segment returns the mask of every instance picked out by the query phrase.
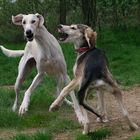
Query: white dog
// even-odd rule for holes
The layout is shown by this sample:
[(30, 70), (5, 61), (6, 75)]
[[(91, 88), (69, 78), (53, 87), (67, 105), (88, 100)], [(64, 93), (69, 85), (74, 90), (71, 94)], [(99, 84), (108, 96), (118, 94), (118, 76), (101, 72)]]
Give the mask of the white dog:
[[(42, 15), (38, 14), (32, 14), (26, 15), (20, 14), (16, 16), (12, 16), (12, 22), (16, 25), (22, 25), (24, 29), (24, 34), (28, 41), (25, 47), (25, 50), (18, 50), (16, 51), (7, 49), (2, 46), (0, 46), (4, 54), (10, 57), (13, 57), (22, 56), (22, 57), (19, 64), (18, 70), (18, 74), (15, 85), (15, 90), (16, 96), (14, 104), (12, 108), (14, 112), (17, 108), (18, 100), (18, 95), (20, 90), (20, 86), (21, 86), (28, 72), (36, 65), (37, 70), (38, 72), (34, 79), (33, 79), (32, 83), (25, 93), (24, 98), (21, 105), (19, 109), (19, 114), (22, 115), (28, 110), (30, 99), (31, 94), (42, 80), (45, 74), (52, 75), (56, 77), (57, 81), (57, 94), (59, 94), (64, 86), (66, 86), (69, 82), (70, 81), (68, 76), (67, 73), (66, 63), (60, 46), (58, 42), (54, 36), (48, 32), (44, 25), (43, 26), (44, 20), (44, 19)], [(85, 122), (84, 117), (81, 111), (75, 96), (74, 93), (71, 93), (71, 97), (74, 104), (75, 111), (77, 112), (77, 117), (80, 122), (83, 123)]]

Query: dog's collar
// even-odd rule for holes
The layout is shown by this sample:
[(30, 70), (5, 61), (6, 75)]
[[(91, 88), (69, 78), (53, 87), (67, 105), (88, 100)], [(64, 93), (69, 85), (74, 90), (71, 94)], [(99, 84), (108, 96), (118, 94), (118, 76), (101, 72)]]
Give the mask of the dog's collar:
[(91, 49), (92, 48), (86, 47), (81, 47), (83, 48), (76, 49), (74, 50), (78, 53), (82, 53), (87, 51)]

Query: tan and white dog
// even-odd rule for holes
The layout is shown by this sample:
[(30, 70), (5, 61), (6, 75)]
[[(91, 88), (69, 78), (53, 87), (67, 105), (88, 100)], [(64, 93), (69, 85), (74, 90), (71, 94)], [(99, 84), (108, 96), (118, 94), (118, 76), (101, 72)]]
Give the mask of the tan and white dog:
[[(77, 58), (74, 67), (73, 72), (74, 70), (74, 77), (70, 83), (64, 88), (58, 97), (52, 104), (50, 107), (50, 111), (60, 106), (63, 100), (70, 92), (76, 88), (78, 88), (78, 90), (77, 94), (80, 106), (83, 113), (86, 119), (86, 121), (84, 124), (84, 130), (83, 132), (84, 134), (89, 132), (89, 125), (90, 123), (87, 112), (88, 111), (94, 114), (102, 121), (106, 120), (107, 118), (106, 114), (107, 115), (104, 103), (104, 97), (103, 99), (104, 90), (107, 90), (113, 94), (116, 98), (120, 108), (129, 126), (132, 130), (134, 130), (138, 129), (138, 126), (132, 121), (128, 112), (123, 103), (122, 98), (122, 92), (119, 87), (117, 83), (114, 79), (112, 75), (109, 70), (108, 63), (107, 59), (103, 51), (97, 48), (96, 47), (96, 32), (95, 32), (89, 27), (85, 25), (81, 24), (78, 24), (74, 25), (70, 25), (72, 26), (64, 25), (60, 25), (59, 24), (58, 29), (60, 36), (60, 40), (64, 42), (70, 42), (74, 43), (75, 49), (77, 53)], [(89, 92), (92, 90), (97, 90), (98, 92), (100, 108), (99, 112), (96, 112), (86, 101), (86, 96), (91, 93)]]

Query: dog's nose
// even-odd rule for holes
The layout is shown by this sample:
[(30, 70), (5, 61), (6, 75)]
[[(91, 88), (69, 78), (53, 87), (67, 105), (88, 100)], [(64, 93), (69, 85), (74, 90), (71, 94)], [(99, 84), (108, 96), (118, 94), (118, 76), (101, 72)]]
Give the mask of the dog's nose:
[(61, 24), (59, 24), (58, 27), (59, 29), (63, 28)]
[(32, 33), (32, 31), (31, 30), (27, 30), (26, 33), (26, 35), (31, 35)]

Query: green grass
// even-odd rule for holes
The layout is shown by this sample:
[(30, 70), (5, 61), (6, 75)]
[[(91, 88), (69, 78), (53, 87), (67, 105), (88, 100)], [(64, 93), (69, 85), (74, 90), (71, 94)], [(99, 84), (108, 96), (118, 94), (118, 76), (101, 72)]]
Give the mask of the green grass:
[[(94, 132), (87, 136), (78, 135), (77, 128), (78, 130), (79, 128), (81, 133), (82, 129), (76, 120), (75, 121), (68, 117), (64, 117), (74, 112), (71, 108), (65, 105), (59, 109), (61, 110), (52, 113), (48, 112), (49, 107), (53, 100), (54, 100), (56, 83), (54, 77), (50, 77), (46, 76), (41, 84), (33, 93), (31, 97), (31, 101), (28, 113), (23, 117), (18, 117), (17, 112), (13, 113), (11, 110), (14, 101), (15, 95), (14, 90), (7, 88), (1, 86), (6, 85), (14, 85), (16, 79), (17, 73), (17, 69), (20, 58), (8, 58), (0, 52), (0, 75), (1, 73), (0, 80), (0, 128), (7, 129), (16, 129), (18, 135), (22, 129), (23, 130), (35, 128), (45, 128), (46, 131), (53, 136), (59, 133), (66, 133), (71, 131), (76, 133), (73, 135), (77, 135), (77, 140), (85, 140), (89, 139), (89, 140), (93, 137), (101, 138), (106, 137), (109, 133), (104, 130), (98, 130)], [(103, 30), (100, 35), (98, 39), (97, 44), (98, 48), (100, 48), (104, 50), (109, 60), (111, 72), (112, 72), (114, 76), (120, 83), (123, 87), (136, 85), (140, 83), (140, 38), (139, 34), (140, 30), (139, 28), (136, 29), (134, 28), (127, 31), (122, 31), (118, 30), (114, 31), (107, 29)], [(62, 44), (62, 48), (67, 62), (68, 72), (71, 77), (73, 77), (72, 67), (75, 61), (76, 55), (74, 48), (72, 44)], [(21, 103), (24, 92), (29, 86), (36, 73), (36, 70), (33, 71), (28, 77), (22, 87), (21, 86), (20, 103)], [(6, 47), (12, 49), (23, 49), (25, 44), (14, 44), (2, 44)], [(16, 140), (20, 140), (25, 139), (26, 135), (20, 135), (13, 138)], [(30, 139), (30, 136), (27, 136), (27, 140)]]
[(115, 78), (124, 86), (129, 86), (140, 83), (140, 68), (139, 64), (140, 56), (140, 38), (139, 33), (140, 29), (136, 28), (131, 29), (131, 27), (128, 31), (124, 31), (124, 32), (119, 30), (117, 31), (106, 30), (103, 32), (102, 33), (100, 39), (98, 39), (98, 48), (102, 48), (105, 52), (109, 60), (110, 68)]
[(88, 134), (89, 135), (81, 135), (81, 134), (77, 136), (76, 140), (103, 140), (104, 139), (111, 134), (111, 131), (109, 129), (105, 128), (100, 128), (102, 129), (99, 129), (93, 132)]
[(35, 134), (30, 136), (28, 135), (23, 134), (19, 134), (10, 139), (11, 140), (52, 140), (52, 137), (49, 133), (45, 132), (39, 132), (35, 133)]
[(128, 140), (140, 140), (140, 135), (136, 135), (132, 137)]

